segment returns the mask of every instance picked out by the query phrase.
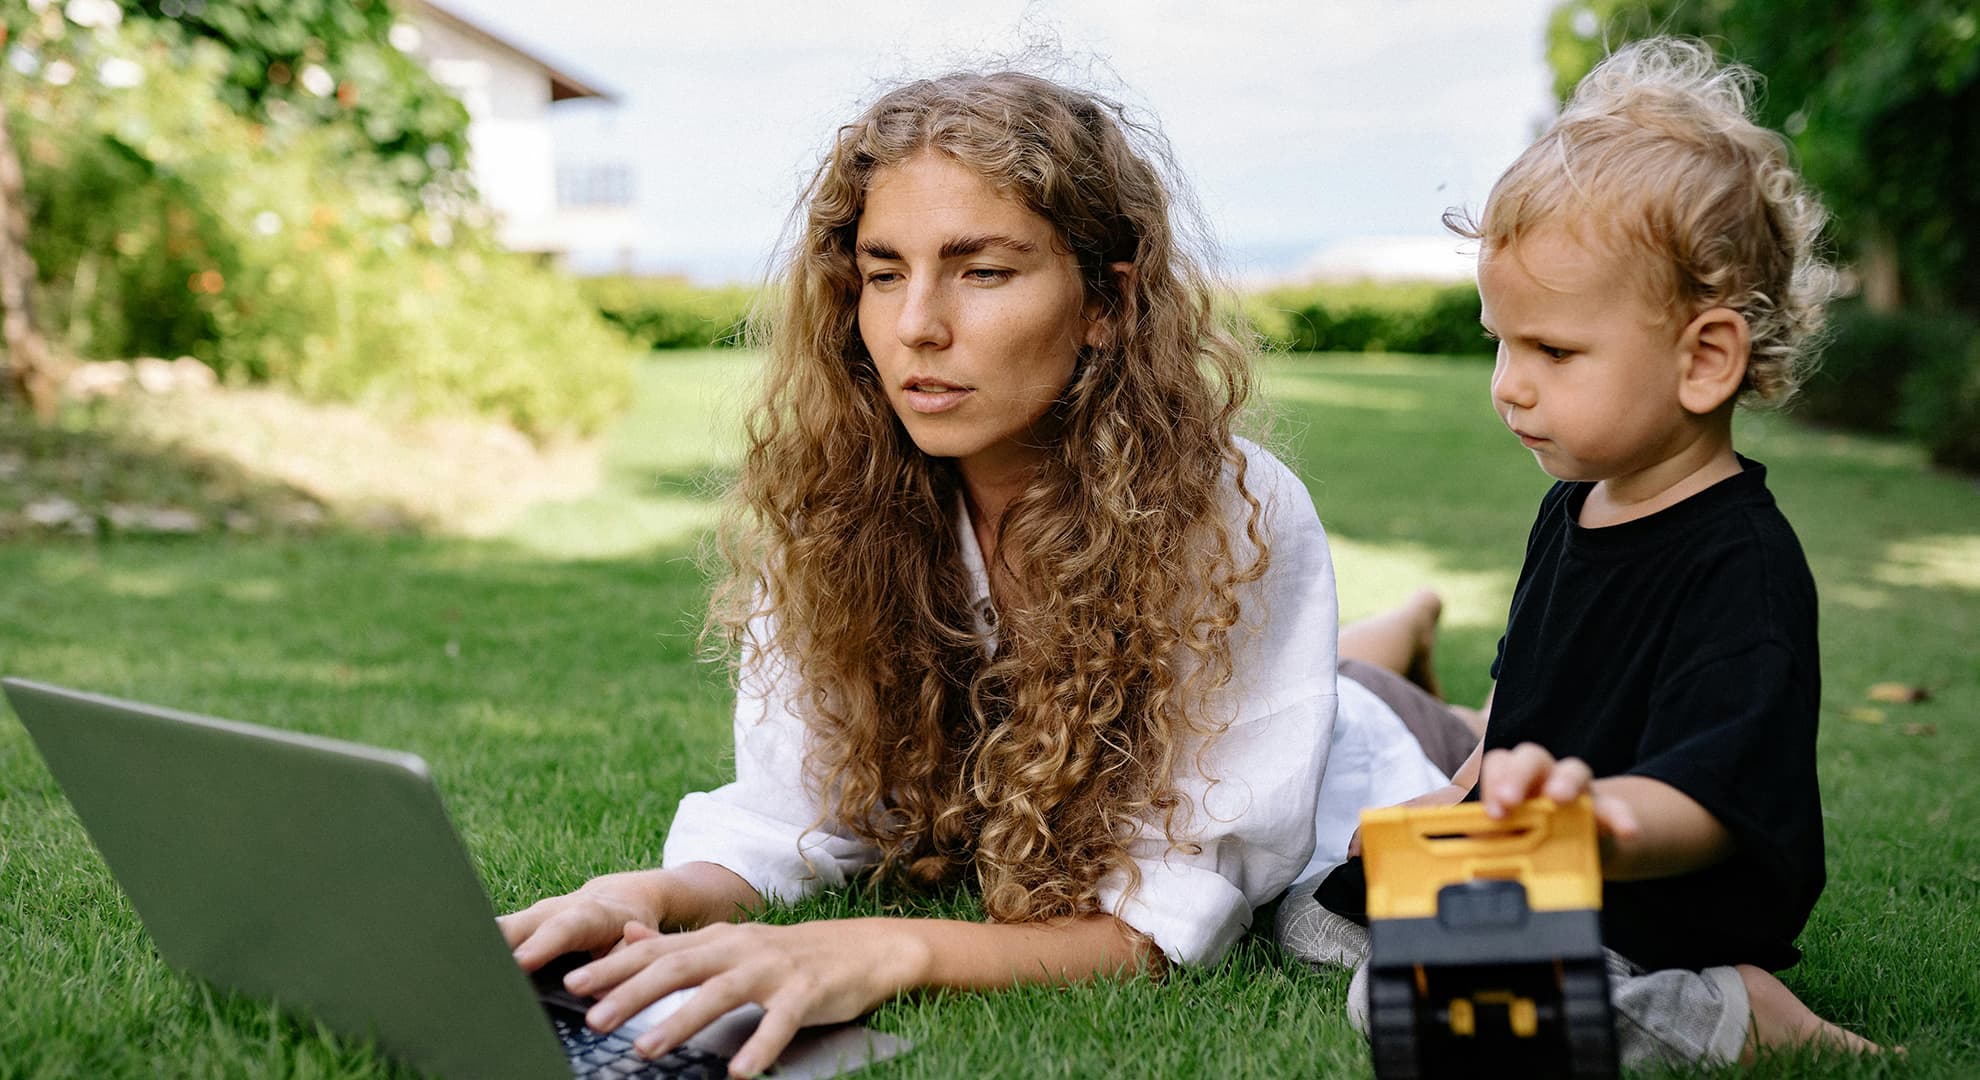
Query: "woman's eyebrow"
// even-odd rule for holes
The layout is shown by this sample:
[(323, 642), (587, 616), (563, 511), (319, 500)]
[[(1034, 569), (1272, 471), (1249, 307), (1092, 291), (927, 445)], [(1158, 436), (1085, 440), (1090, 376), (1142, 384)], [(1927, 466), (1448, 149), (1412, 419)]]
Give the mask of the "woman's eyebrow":
[[(992, 248), (1000, 248), (1022, 254), (1031, 254), (1038, 249), (1032, 242), (1001, 234), (979, 234), (955, 237), (944, 242), (938, 252), (938, 259), (945, 260), (970, 256)], [(902, 261), (902, 255), (888, 243), (876, 240), (864, 240), (856, 245), (856, 254), (879, 260)]]
[(939, 257), (944, 260), (977, 254), (992, 247), (1000, 247), (1017, 253), (1028, 254), (1035, 252), (1037, 247), (1030, 242), (1000, 234), (980, 234), (954, 238), (944, 243), (939, 252)]

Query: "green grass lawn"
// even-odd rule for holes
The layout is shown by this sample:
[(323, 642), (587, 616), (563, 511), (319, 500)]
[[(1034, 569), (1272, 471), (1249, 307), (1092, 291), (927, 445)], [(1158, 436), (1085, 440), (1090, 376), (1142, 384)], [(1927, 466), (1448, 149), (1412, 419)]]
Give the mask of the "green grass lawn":
[[(0, 671), (235, 718), (415, 751), (429, 760), (497, 905), (509, 909), (609, 870), (653, 864), (679, 795), (724, 781), (729, 757), (726, 679), (695, 660), (694, 629), (706, 586), (695, 559), (732, 446), (737, 392), (752, 372), (746, 355), (704, 352), (645, 361), (638, 407), (610, 436), (607, 484), (581, 501), (539, 506), (502, 538), (476, 541), (344, 535), (0, 544)], [(1769, 1061), (1766, 1075), (1980, 1076), (1980, 527), (1980, 491), (1971, 480), (1928, 472), (1912, 447), (1819, 433), (1763, 418), (1743, 427), (1741, 449), (1771, 466), (1770, 480), (1807, 547), (1822, 594), (1825, 696), (1821, 753), (1831, 881), (1786, 981), (1818, 1010), (1881, 1042), (1906, 1044), (1906, 1062)], [(1544, 475), (1492, 417), (1479, 362), (1291, 357), (1269, 362), (1270, 443), (1308, 479), (1334, 541), (1345, 614), (1373, 612), (1428, 581), (1450, 597), (1441, 668), (1455, 698), (1478, 698)], [(0, 1077), (391, 1076), (401, 1071), (308, 1022), (182, 979), (163, 966), (12, 716), (0, 728)], [(1310, 973), (1255, 936), (1216, 970), (1176, 972), (1163, 981), (986, 995), (912, 995), (883, 1007), (872, 1022), (920, 1044), (871, 1076), (1314, 1076), (1367, 1074), (1366, 1049), (1341, 1015), (1345, 975)], [(1932, 700), (1913, 705), (1872, 704), (1866, 691), (1887, 680), (1929, 687)], [(869, 909), (868, 899), (814, 900), (797, 915)], [(970, 911), (967, 898), (936, 902), (927, 910)]]

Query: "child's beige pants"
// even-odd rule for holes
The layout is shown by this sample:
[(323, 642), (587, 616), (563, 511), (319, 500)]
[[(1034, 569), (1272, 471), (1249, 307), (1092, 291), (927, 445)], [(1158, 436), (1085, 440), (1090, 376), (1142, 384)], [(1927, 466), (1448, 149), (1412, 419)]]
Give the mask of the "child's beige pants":
[[(1744, 981), (1733, 967), (1712, 967), (1699, 972), (1677, 969), (1646, 972), (1612, 950), (1606, 953), (1620, 1064), (1626, 1067), (1659, 1064), (1712, 1064), (1737, 1062), (1746, 1041), (1750, 1012)], [(1278, 908), (1274, 933), (1281, 945), (1310, 964), (1353, 969), (1346, 1006), (1352, 1024), (1366, 1035), (1368, 1028), (1367, 929), (1320, 906), (1313, 894), (1324, 872), (1294, 885)]]

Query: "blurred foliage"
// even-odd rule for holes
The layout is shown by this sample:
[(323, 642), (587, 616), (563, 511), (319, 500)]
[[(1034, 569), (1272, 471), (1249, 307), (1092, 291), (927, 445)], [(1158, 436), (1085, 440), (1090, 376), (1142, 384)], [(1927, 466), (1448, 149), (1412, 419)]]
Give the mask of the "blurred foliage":
[(1795, 407), (1802, 419), (1869, 432), (1907, 436), (1924, 443), (1934, 463), (1980, 473), (1980, 322), (1963, 315), (1913, 312), (1879, 313), (1849, 302), (1832, 312), (1832, 335), (1820, 367), (1804, 387)]
[(1479, 326), (1479, 299), (1475, 285), (1428, 282), (1353, 282), (1286, 286), (1250, 294), (1243, 299), (1243, 313), (1268, 346), (1296, 351), (1376, 352), (1491, 355), (1493, 350)]
[(681, 278), (616, 275), (581, 279), (580, 290), (608, 321), (651, 350), (733, 347), (742, 344), (742, 328), (757, 294), (747, 286), (699, 287)]
[(472, 197), (466, 169), (468, 115), (463, 105), (435, 81), (418, 60), (390, 44), (396, 14), (384, 0), (118, 0), (129, 18), (174, 21), (187, 37), (217, 41), (229, 59), (215, 90), (222, 101), (238, 113), (255, 120), (350, 126), (362, 134), (371, 151), (388, 166), (388, 176), (424, 202), (461, 206)]
[(1980, 311), (1980, 7), (1971, 0), (1571, 0), (1555, 9), (1548, 30), (1548, 56), (1562, 97), (1608, 50), (1629, 40), (1660, 33), (1701, 36), (1726, 58), (1748, 64), (1767, 79), (1760, 120), (1792, 138), (1807, 176), (1835, 214), (1835, 234), (1845, 251), (1860, 255), (1870, 244), (1891, 244), (1908, 304), (1931, 310)]
[(1928, 351), (1903, 387), (1900, 418), (1903, 430), (1924, 442), (1934, 463), (1980, 475), (1980, 323), (1950, 315), (1947, 319), (1965, 323), (1964, 347)]
[(391, 177), (427, 202), (459, 200), (471, 194), (466, 170), (468, 115), (463, 105), (433, 79), (423, 65), (389, 42), (396, 16), (385, 0), (119, 0), (133, 18), (176, 20), (188, 35), (218, 41), (229, 59), (217, 89), (220, 99), (242, 115), (261, 121), (301, 119), (309, 123), (353, 126), (388, 165)]
[(434, 80), (418, 60), (390, 44), (397, 17), (387, 0), (76, 0), (65, 4), (44, 0), (18, 0), (0, 6), (0, 28), (8, 41), (26, 44), (31, 55), (38, 52), (37, 39), (48, 39), (52, 15), (66, 15), (72, 31), (102, 37), (114, 35), (120, 25), (153, 24), (171, 31), (161, 37), (182, 49), (202, 39), (218, 43), (227, 59), (209, 92), (238, 114), (264, 124), (344, 127), (361, 136), (355, 149), (377, 158), (387, 176), (410, 198), (451, 214), (472, 213), (472, 186), (466, 171), (468, 114), (460, 102)]
[(41, 316), (50, 338), (80, 357), (195, 356), (234, 382), (274, 382), (322, 399), (378, 401), (412, 413), (472, 411), (501, 418), (535, 434), (595, 432), (628, 399), (630, 351), (562, 274), (498, 249), (475, 214), (405, 183), (405, 173), (354, 117), (339, 123), (265, 99), (243, 113), (227, 102), (237, 60), (217, 39), (167, 19), (124, 19), (114, 0), (72, 0), (64, 8), (45, 2), (9, 16), (7, 61), (17, 76), (0, 85), (21, 148), (30, 204), (30, 244), (41, 279)]

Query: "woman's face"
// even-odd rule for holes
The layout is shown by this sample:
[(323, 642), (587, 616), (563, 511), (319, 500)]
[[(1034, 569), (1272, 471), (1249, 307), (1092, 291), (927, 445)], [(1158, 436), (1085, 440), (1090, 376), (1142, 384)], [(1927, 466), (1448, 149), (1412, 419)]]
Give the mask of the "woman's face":
[(861, 284), (858, 312), (859, 331), (893, 409), (918, 447), (931, 456), (956, 459), (971, 484), (1007, 482), (1038, 461), (1056, 433), (1047, 428), (1047, 413), (1070, 381), (1081, 346), (1099, 344), (1100, 326), (1091, 318), (1076, 261), (1047, 220), (1004, 196), (974, 172), (943, 154), (927, 151), (900, 166), (877, 171), (870, 184), (856, 234), (856, 258)]

